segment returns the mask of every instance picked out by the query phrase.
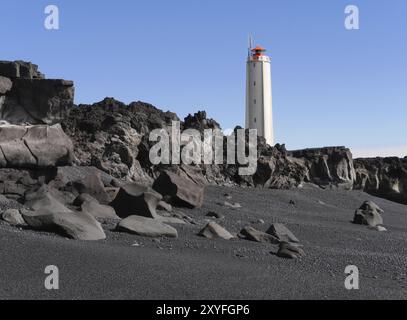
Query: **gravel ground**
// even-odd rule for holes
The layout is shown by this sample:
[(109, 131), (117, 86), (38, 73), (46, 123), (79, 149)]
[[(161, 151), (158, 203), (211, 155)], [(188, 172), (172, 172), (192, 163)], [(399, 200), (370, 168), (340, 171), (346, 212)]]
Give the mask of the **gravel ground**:
[[(206, 189), (204, 207), (195, 210), (181, 209), (175, 210), (193, 218), (196, 224), (176, 225), (179, 235), (177, 239), (150, 239), (114, 231), (115, 221), (104, 221), (107, 237), (105, 241), (91, 242), (72, 241), (56, 235), (12, 227), (0, 221), (0, 299), (407, 299), (407, 206), (380, 199), (358, 191), (324, 190), (310, 185), (298, 190), (272, 190), (237, 188), (210, 187)], [(249, 225), (264, 231), (274, 222), (282, 222), (300, 239), (307, 256), (298, 260), (286, 260), (276, 256), (277, 246), (239, 239), (227, 241), (219, 239), (209, 240), (196, 235), (210, 219), (216, 221), (232, 233), (237, 234), (244, 227)], [(353, 212), (366, 200), (374, 200), (385, 212), (383, 216), (387, 232), (373, 231), (364, 226), (352, 224)], [(357, 265), (360, 273), (360, 290), (347, 291), (344, 286), (346, 265)], [(44, 286), (46, 265), (55, 265), (59, 268), (60, 280), (60, 290), (48, 291)], [(225, 201), (241, 203), (242, 208), (234, 210), (221, 205)], [(205, 216), (210, 210), (223, 215), (224, 219), (214, 219)], [(225, 192), (232, 196), (231, 200), (226, 199)], [(294, 199), (295, 205), (289, 203)]]

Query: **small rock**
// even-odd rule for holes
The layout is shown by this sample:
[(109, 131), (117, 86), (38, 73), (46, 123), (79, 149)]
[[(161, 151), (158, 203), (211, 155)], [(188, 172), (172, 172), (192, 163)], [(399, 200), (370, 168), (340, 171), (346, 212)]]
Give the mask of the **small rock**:
[(275, 223), (271, 225), (271, 227), (265, 232), (272, 235), (278, 239), (283, 242), (288, 242), (299, 243), (299, 241), (293, 233), (286, 227), (283, 224), (279, 223)]
[(26, 224), (19, 210), (15, 209), (9, 209), (2, 213), (2, 219), (11, 225), (15, 226), (19, 226), (26, 225)]
[(279, 239), (278, 239), (272, 235), (255, 229), (251, 227), (245, 227), (245, 228), (241, 230), (240, 234), (246, 239), (252, 241), (263, 243), (267, 243), (278, 244), (280, 243)]
[(126, 232), (134, 234), (141, 236), (150, 237), (159, 237), (163, 236), (168, 237), (177, 238), (178, 234), (176, 229), (170, 226), (151, 218), (140, 216), (132, 215), (120, 221), (116, 228), (117, 230)]
[(296, 205), (296, 202), (294, 200), (290, 200), (289, 203), (291, 205)]
[(380, 232), (384, 232), (388, 230), (384, 227), (382, 226), (376, 226), (374, 229)]
[(228, 207), (232, 209), (238, 209), (243, 207), (238, 203), (237, 202), (235, 203), (231, 203), (227, 201), (226, 201), (222, 204), (226, 207)]
[(218, 219), (223, 219), (224, 217), (224, 215), (218, 213), (213, 211), (211, 211), (207, 213), (206, 216)]
[(209, 239), (220, 238), (227, 240), (234, 238), (235, 237), (231, 234), (225, 229), (218, 224), (212, 221), (211, 221), (197, 234), (199, 235)]
[(296, 259), (305, 256), (305, 252), (297, 245), (292, 243), (282, 242), (281, 241), (277, 255), (278, 257), (290, 259)]
[(160, 222), (166, 224), (185, 224), (185, 222), (184, 220), (177, 217), (169, 217), (157, 216), (155, 219)]
[(224, 196), (226, 199), (231, 200), (232, 198), (232, 196), (230, 194), (226, 193), (225, 192)]

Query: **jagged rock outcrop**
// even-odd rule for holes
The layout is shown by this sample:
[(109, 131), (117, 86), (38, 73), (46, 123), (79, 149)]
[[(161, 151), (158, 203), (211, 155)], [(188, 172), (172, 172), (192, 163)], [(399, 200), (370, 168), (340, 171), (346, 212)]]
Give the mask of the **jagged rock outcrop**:
[[(223, 137), (224, 141), (224, 164), (174, 165), (152, 165), (149, 158), (149, 150), (156, 142), (149, 142), (149, 133), (155, 129), (162, 128), (171, 136), (172, 121), (180, 121), (174, 113), (164, 112), (148, 104), (137, 102), (126, 105), (111, 98), (107, 98), (102, 101), (93, 105), (80, 105), (76, 108), (71, 109), (67, 117), (62, 124), (64, 129), (73, 140), (75, 145), (76, 165), (92, 165), (117, 178), (142, 183), (151, 183), (165, 170), (177, 171), (195, 182), (230, 185), (261, 186), (267, 188), (288, 188), (295, 187), (304, 182), (309, 182), (324, 186), (333, 185), (342, 187), (351, 188), (355, 177), (352, 156), (349, 150), (343, 147), (313, 149), (302, 151), (287, 152), (284, 145), (268, 146), (263, 137), (258, 137), (258, 152), (257, 172), (252, 176), (239, 176), (239, 164), (226, 164), (226, 145), (227, 137)], [(202, 111), (186, 117), (180, 124), (180, 130), (195, 129), (201, 132), (206, 129), (220, 129), (219, 124), (212, 119), (207, 119), (206, 113)]]
[[(155, 129), (164, 129), (172, 140), (172, 121), (180, 121), (180, 130), (197, 129), (202, 135), (205, 129), (220, 129), (220, 125), (214, 120), (208, 118), (205, 111), (189, 114), (182, 122), (174, 113), (162, 111), (149, 104), (141, 102), (134, 102), (127, 105), (110, 97), (92, 105), (81, 105), (73, 107), (74, 88), (72, 81), (58, 80), (47, 80), (35, 64), (22, 61), (0, 61), (0, 155), (0, 168), (27, 168), (32, 169), (65, 165), (90, 166), (98, 168), (108, 176), (124, 181), (151, 185), (163, 171), (174, 172), (198, 185), (213, 184), (255, 186), (267, 188), (285, 189), (299, 186), (303, 183), (313, 183), (325, 188), (334, 186), (349, 189), (356, 188), (403, 203), (407, 203), (406, 182), (406, 160), (393, 158), (385, 159), (356, 160), (354, 165), (351, 152), (346, 147), (332, 147), (287, 151), (284, 145), (269, 146), (263, 137), (257, 138), (257, 169), (253, 175), (245, 176), (239, 175), (240, 165), (227, 163), (227, 137), (223, 136), (224, 161), (220, 164), (172, 165), (165, 164), (153, 165), (149, 158), (150, 149), (156, 143), (149, 141), (149, 133)], [(58, 126), (8, 126), (7, 123), (16, 124), (27, 124), (52, 124), (61, 121), (62, 129)], [(246, 130), (246, 142), (249, 134)], [(73, 140), (72, 144), (67, 136)]]
[(403, 158), (390, 157), (388, 158), (373, 158), (357, 159), (355, 160), (356, 180), (354, 188), (363, 190), (373, 195), (385, 198), (394, 201), (407, 204), (407, 157)]
[(323, 148), (318, 148), (299, 150), (290, 152), (289, 155), (302, 161), (307, 170), (307, 181), (323, 186), (328, 185), (333, 185), (351, 190), (356, 179), (356, 175), (354, 167), (352, 155), (349, 149), (342, 147), (325, 147)]
[(0, 61), (0, 74), (3, 76), (15, 79), (15, 78), (32, 79), (44, 79), (45, 77), (38, 69), (38, 65), (23, 61), (20, 60), (16, 61)]
[(0, 119), (9, 123), (18, 125), (23, 124), (54, 124), (60, 122), (65, 116), (68, 110), (73, 106), (74, 94), (74, 86), (72, 81), (57, 79), (45, 79), (44, 75), (38, 71), (38, 66), (28, 62), (18, 61), (13, 62), (9, 61), (0, 61)]
[(170, 127), (172, 120), (179, 120), (175, 114), (168, 112), (162, 112), (151, 105), (140, 102), (136, 102), (126, 105), (111, 98), (107, 98), (100, 102), (90, 105), (81, 105), (71, 109), (62, 123), (64, 130), (74, 140), (76, 161), (77, 165), (94, 166), (116, 178), (132, 181), (152, 183), (153, 173), (150, 169), (151, 165), (149, 161), (148, 152), (150, 148), (148, 141), (148, 133), (153, 129)]

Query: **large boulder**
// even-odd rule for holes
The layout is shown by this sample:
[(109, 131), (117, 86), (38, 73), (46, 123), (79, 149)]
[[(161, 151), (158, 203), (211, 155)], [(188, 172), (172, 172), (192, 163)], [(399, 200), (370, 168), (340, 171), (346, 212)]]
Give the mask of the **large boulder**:
[(60, 212), (64, 211), (69, 212), (71, 211), (64, 205), (72, 202), (74, 197), (71, 193), (67, 192), (63, 192), (44, 184), (38, 188), (33, 189), (26, 192), (24, 196), (24, 206), (33, 210), (38, 210), (43, 208), (47, 208), (56, 212)]
[(113, 207), (107, 205), (103, 205), (99, 203), (96, 199), (89, 195), (84, 193), (80, 195), (75, 199), (73, 204), (79, 206), (81, 210), (89, 213), (96, 218), (105, 219), (119, 219)]
[(23, 217), (25, 221), (31, 228), (45, 231), (54, 232), (67, 237), (78, 240), (101, 240), (107, 238), (100, 224), (93, 216), (86, 212), (80, 212), (67, 209), (57, 211), (46, 207), (33, 211), (27, 211), (23, 212)]
[(63, 131), (59, 124), (52, 126), (41, 125), (37, 126), (28, 126), (6, 125), (0, 126), (0, 168), (12, 167), (19, 168), (39, 168), (54, 167), (64, 165), (69, 165), (72, 163), (73, 149), (73, 145), (71, 140)]
[(132, 215), (145, 216), (143, 217), (155, 218), (158, 216), (156, 211), (158, 204), (162, 199), (161, 195), (149, 187), (133, 183), (125, 185), (121, 187), (115, 198), (110, 205), (115, 209), (118, 216), (122, 218), (125, 218)]
[(109, 196), (106, 190), (103, 182), (101, 176), (100, 172), (96, 171), (93, 171), (80, 180), (75, 181), (71, 184), (74, 192), (81, 194), (85, 193), (88, 194), (99, 201), (101, 203), (106, 205), (109, 201)]
[(133, 215), (121, 220), (117, 226), (117, 230), (126, 232), (134, 234), (141, 236), (150, 237), (163, 237), (161, 236), (176, 238), (178, 235), (176, 229), (170, 226), (153, 219), (145, 217)]
[(198, 208), (202, 206), (204, 197), (204, 187), (200, 185), (185, 177), (183, 177), (178, 174), (168, 171), (163, 171), (160, 175), (154, 182), (153, 189), (160, 193), (162, 195), (171, 197), (172, 202), (176, 205), (180, 206), (184, 206), (192, 208), (198, 207)]
[(365, 201), (359, 209), (355, 211), (355, 213), (353, 222), (356, 224), (367, 225), (371, 227), (375, 227), (383, 224), (383, 219), (381, 215), (384, 211), (373, 202), (371, 201)]

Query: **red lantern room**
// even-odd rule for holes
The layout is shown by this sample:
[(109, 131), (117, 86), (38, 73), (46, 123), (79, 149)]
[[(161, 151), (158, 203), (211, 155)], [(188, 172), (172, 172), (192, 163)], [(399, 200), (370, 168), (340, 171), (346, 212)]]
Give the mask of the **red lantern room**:
[(258, 58), (264, 55), (262, 54), (267, 50), (259, 46), (255, 46), (257, 47), (251, 49), (252, 53), (252, 56), (256, 58)]

